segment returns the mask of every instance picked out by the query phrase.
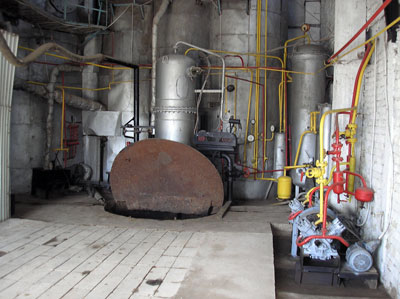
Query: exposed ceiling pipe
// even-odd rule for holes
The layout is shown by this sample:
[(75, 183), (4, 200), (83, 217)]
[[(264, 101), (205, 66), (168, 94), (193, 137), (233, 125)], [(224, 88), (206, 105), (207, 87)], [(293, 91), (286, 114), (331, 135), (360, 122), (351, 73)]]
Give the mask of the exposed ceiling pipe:
[(75, 54), (71, 52), (59, 45), (55, 43), (46, 43), (42, 45), (34, 51), (25, 57), (21, 59), (16, 57), (11, 51), (8, 46), (4, 38), (2, 33), (0, 33), (0, 51), (6, 59), (9, 62), (13, 65), (17, 67), (21, 67), (25, 66), (34, 61), (39, 57), (47, 52), (51, 50), (55, 50), (69, 58), (71, 61), (80, 62), (96, 62), (104, 60), (107, 57), (103, 54), (97, 54), (89, 56), (83, 56)]
[(46, 144), (44, 160), (44, 169), (51, 169), (50, 160), (50, 156), (53, 133), (54, 104), (56, 81), (57, 83), (57, 78), (60, 72), (81, 72), (83, 67), (78, 66), (74, 66), (63, 64), (65, 65), (60, 65), (56, 66), (52, 69), (50, 77), (50, 81), (46, 87), (49, 93), (48, 100), (48, 112), (46, 124)]
[[(65, 93), (65, 104), (75, 108), (83, 110), (98, 111), (103, 111), (107, 110), (105, 106), (101, 103), (74, 95)], [(37, 85), (33, 85), (28, 83), (23, 80), (16, 78), (15, 81), (14, 88), (23, 90), (29, 92), (46, 99), (47, 100), (49, 96), (49, 92), (45, 86)], [(60, 90), (55, 90), (54, 95), (54, 101), (62, 105), (62, 94)]]
[(152, 81), (152, 87), (151, 110), (151, 115), (150, 126), (155, 126), (155, 116), (153, 112), (156, 102), (156, 74), (157, 46), (158, 23), (167, 10), (169, 3), (173, 1), (171, 0), (163, 0), (159, 9), (153, 19), (152, 32), (152, 69), (151, 73)]

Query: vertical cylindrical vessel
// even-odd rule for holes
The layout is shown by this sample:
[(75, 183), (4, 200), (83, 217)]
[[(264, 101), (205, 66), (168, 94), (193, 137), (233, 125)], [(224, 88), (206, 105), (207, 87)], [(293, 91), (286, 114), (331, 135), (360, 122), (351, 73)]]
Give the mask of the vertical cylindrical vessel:
[(156, 88), (156, 107), (154, 108), (155, 118), (155, 137), (161, 139), (166, 139), (190, 145), (193, 135), (196, 110), (195, 95), (195, 83), (194, 79), (191, 75), (190, 68), (195, 66), (195, 61), (187, 56), (181, 55), (168, 55), (162, 57), (157, 61)]
[[(277, 133), (275, 134), (274, 153), (274, 168), (272, 168), (276, 170), (285, 168), (285, 158), (286, 154), (285, 143), (285, 134), (283, 133)], [(283, 171), (278, 171), (280, 172), (274, 172), (273, 174), (274, 178), (278, 178), (282, 176), (283, 176)]]
[[(272, 125), (279, 127), (279, 110), (278, 103), (281, 74), (277, 72), (255, 71), (238, 72), (230, 77), (239, 77), (239, 79), (226, 77), (226, 86), (233, 85), (236, 91), (226, 92), (224, 108), (224, 131), (229, 130), (229, 124), (226, 120), (232, 117), (240, 120), (243, 129), (235, 131), (238, 141), (238, 160), (244, 165), (261, 170), (273, 168), (275, 140), (263, 143), (264, 136), (268, 140), (272, 134), (269, 129)], [(276, 0), (260, 1), (260, 14), (258, 19), (258, 1), (228, 0), (230, 1), (221, 1), (222, 14), (220, 15), (217, 9), (213, 9), (210, 15), (210, 47), (214, 49), (237, 52), (258, 53), (265, 53), (269, 50), (282, 46), (287, 38), (287, 0)], [(270, 182), (260, 179), (256, 180), (243, 178), (237, 178), (234, 185), (234, 197), (238, 199), (257, 200), (263, 198), (268, 190)], [(244, 66), (256, 67), (254, 66), (281, 68), (282, 66), (278, 59), (268, 58), (267, 65), (263, 56), (259, 56), (259, 64), (255, 56), (220, 54), (225, 56), (226, 65), (242, 67), (242, 59)], [(214, 94), (204, 96), (201, 105), (201, 113), (207, 117), (207, 130), (213, 130), (220, 125), (219, 113), (220, 109), (218, 96)], [(210, 76), (210, 88), (215, 89), (220, 87), (220, 79), (216, 76)], [(257, 138), (253, 142), (246, 141), (250, 134)], [(257, 42), (258, 24), (260, 32), (260, 41)], [(275, 51), (272, 55), (281, 56), (282, 52)], [(211, 58), (212, 63), (220, 64), (220, 62)], [(266, 172), (265, 177), (270, 176)], [(262, 174), (257, 175), (261, 179)]]
[[(325, 102), (325, 96), (326, 80), (324, 71), (317, 72), (324, 67), (324, 61), (327, 57), (326, 51), (322, 47), (315, 45), (302, 45), (294, 49), (291, 59), (291, 69), (298, 72), (315, 73), (314, 75), (295, 74), (291, 74), (292, 82), (288, 84), (288, 88), (290, 121), (292, 136), (292, 161), (295, 161), (296, 150), (300, 140), (301, 134), (305, 131), (310, 129), (310, 112), (318, 110), (318, 104)], [(304, 137), (302, 148), (315, 148), (315, 138), (309, 139), (314, 144), (307, 146), (308, 139)], [(308, 163), (310, 159), (315, 159), (315, 157), (306, 156), (308, 161), (301, 161), (300, 158), (297, 164)]]

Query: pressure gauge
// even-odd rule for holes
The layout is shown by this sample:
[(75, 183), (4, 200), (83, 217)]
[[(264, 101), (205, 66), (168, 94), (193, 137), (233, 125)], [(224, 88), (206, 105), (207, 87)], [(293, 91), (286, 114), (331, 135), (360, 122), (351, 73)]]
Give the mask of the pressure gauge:
[(249, 143), (254, 142), (255, 138), (254, 135), (248, 135), (247, 138), (248, 142), (251, 142)]

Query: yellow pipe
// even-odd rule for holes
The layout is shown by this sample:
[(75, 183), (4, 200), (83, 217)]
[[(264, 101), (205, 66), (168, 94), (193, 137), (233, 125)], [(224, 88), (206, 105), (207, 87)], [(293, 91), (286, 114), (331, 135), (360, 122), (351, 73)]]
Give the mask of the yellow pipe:
[[(328, 180), (328, 184), (330, 183), (333, 177), (333, 172), (335, 171), (336, 167), (336, 165), (334, 165), (330, 173), (330, 175)], [(313, 188), (311, 188), (307, 193), (305, 197), (307, 199), (302, 203), (305, 204), (309, 202), (309, 196)], [(347, 165), (350, 163), (346, 162), (342, 162), (342, 163), (339, 164), (341, 165)]]
[(284, 167), (284, 174), (282, 175), (286, 176), (286, 171), (292, 169), (303, 168), (310, 167), (310, 165), (304, 164), (303, 165), (299, 165), (287, 166)]
[(313, 131), (309, 130), (307, 130), (303, 132), (300, 137), (299, 142), (297, 149), (295, 158), (294, 162), (294, 166), (296, 166), (297, 165), (299, 156), (302, 143), (304, 136), (308, 133), (313, 133)]
[[(235, 83), (234, 98), (234, 117), (236, 120), (237, 114), (237, 81), (239, 80), (235, 79)], [(234, 128), (234, 132), (236, 132), (236, 125)], [(236, 77), (236, 74), (235, 75)]]
[(274, 178), (259, 177), (257, 177), (256, 180), (271, 181), (278, 181), (278, 179)]
[[(320, 71), (312, 72), (314, 73), (306, 72), (295, 71), (291, 70), (279, 69), (268, 67), (256, 67), (258, 68), (250, 67), (227, 67), (224, 69), (229, 70), (236, 70), (234, 71), (243, 70), (265, 70), (269, 71), (278, 72), (289, 74), (294, 74), (311, 75), (315, 75)], [(222, 69), (222, 67), (220, 66), (212, 66), (208, 68), (212, 69), (210, 70), (217, 69)], [(204, 67), (202, 68), (206, 69), (209, 67)]]
[(283, 61), (284, 65), (283, 68), (286, 69), (287, 65), (287, 51), (288, 43), (304, 38), (307, 38), (308, 40), (309, 45), (310, 43), (310, 38), (308, 34), (306, 32), (304, 35), (300, 36), (287, 40), (284, 44), (284, 57)]
[[(375, 49), (375, 45), (377, 44), (373, 40), (371, 49), (364, 63), (361, 70), (360, 75), (358, 82), (357, 89), (354, 106), (357, 107), (359, 102), (361, 86), (362, 84), (362, 79), (366, 68), (370, 60)], [(354, 124), (356, 120), (357, 113), (357, 109), (355, 109), (354, 114), (353, 112), (354, 117), (352, 117), (352, 123)]]
[[(98, 64), (89, 62), (86, 62), (83, 64), (95, 66), (101, 68), (115, 70), (131, 70), (131, 68), (127, 67), (114, 67), (103, 65)], [(67, 60), (71, 61), (71, 59), (67, 57), (47, 52), (43, 54), (45, 55), (55, 57), (60, 59)], [(18, 46), (20, 49), (32, 52), (36, 50), (29, 48), (21, 46)], [(149, 66), (142, 66), (139, 68), (146, 69), (151, 69), (151, 67)]]
[[(324, 159), (324, 150), (323, 146), (324, 130), (324, 125), (325, 119), (327, 115), (332, 114), (344, 112), (349, 112), (357, 109), (356, 105), (355, 107), (349, 108), (337, 109), (326, 111), (322, 116), (320, 120), (319, 134), (320, 140), (319, 151), (320, 149), (320, 157), (321, 163)], [(324, 173), (320, 176), (323, 177)]]
[[(260, 92), (258, 84), (256, 87), (255, 100), (255, 138), (253, 152), (253, 158), (254, 160), (253, 167), (258, 170), (258, 143), (259, 135), (258, 137), (259, 131), (259, 94)], [(256, 46), (256, 50), (259, 54), (261, 50), (261, 10), (262, 4), (261, 0), (257, 0), (257, 29)], [(260, 82), (260, 70), (257, 68), (256, 71), (256, 82)], [(258, 55), (256, 58), (256, 67), (259, 67), (260, 67), (260, 58)]]
[(265, 140), (268, 142), (274, 141), (273, 140), (275, 135), (274, 132), (270, 132), (272, 133), (271, 138)]
[[(244, 162), (247, 163), (247, 159), (246, 161), (247, 155), (246, 156), (247, 150), (247, 140), (249, 124), (250, 117), (251, 103), (252, 93), (252, 89), (253, 83), (250, 83), (249, 93), (248, 104), (247, 114), (246, 127), (246, 132), (244, 144)], [(253, 71), (251, 71), (251, 77), (250, 81), (253, 81)]]
[(325, 155), (324, 154), (323, 142), (324, 134), (324, 125), (326, 116), (330, 114), (338, 113), (343, 112), (347, 112), (355, 110), (358, 107), (353, 107), (351, 108), (337, 109), (326, 111), (322, 116), (320, 120), (319, 132), (320, 142), (320, 160), (316, 162), (317, 168), (315, 171), (315, 177), (317, 177), (316, 183), (320, 185), (320, 207), (319, 220), (315, 224), (322, 222), (323, 216), (324, 189), (326, 183), (324, 179), (325, 171), (327, 164), (324, 160)]
[[(114, 81), (109, 83), (108, 87), (94, 88), (87, 88), (68, 86), (56, 86), (56, 88), (63, 89), (79, 90), (98, 91), (109, 90), (111, 89), (111, 85), (126, 83), (132, 83), (132, 81)], [(34, 81), (27, 81), (28, 84), (38, 85), (43, 86), (47, 86), (47, 83), (38, 82)]]
[(344, 55), (339, 56), (332, 60), (332, 62), (327, 66), (330, 66), (334, 64), (344, 57), (355, 51), (360, 48), (372, 41), (376, 39), (378, 37), (383, 33), (395, 25), (399, 22), (400, 22), (400, 17), (398, 17), (388, 25), (373, 36), (364, 42), (348, 51), (343, 54)]
[[(274, 59), (278, 60), (281, 64), (283, 67), (283, 60), (278, 56), (268, 55), (256, 53), (249, 53), (241, 52), (229, 51), (217, 50), (209, 49), (209, 51), (216, 53), (220, 53), (230, 55), (252, 56), (255, 57), (262, 57), (267, 58)], [(190, 52), (195, 50), (199, 50), (196, 48), (189, 48), (185, 51), (184, 55), (186, 55)]]
[[(279, 103), (278, 101), (279, 107), (279, 132), (282, 133), (282, 89), (284, 82), (280, 81), (282, 82), (279, 85)], [(283, 73), (282, 76), (283, 78)]]
[(55, 151), (68, 151), (68, 148), (64, 148), (63, 140), (64, 136), (64, 128), (65, 110), (65, 94), (64, 89), (61, 89), (62, 93), (62, 107), (61, 124), (60, 142), (60, 148), (55, 149)]
[(312, 111), (314, 112), (310, 112), (310, 130), (307, 130), (302, 133), (299, 140), (299, 145), (298, 143), (295, 159), (294, 163), (295, 167), (297, 165), (301, 147), (303, 140), (304, 136), (308, 133), (318, 134), (317, 133), (316, 124), (317, 114), (319, 114), (319, 111)]
[[(267, 70), (264, 70), (264, 106), (263, 133), (264, 131), (263, 140), (263, 144), (264, 148), (263, 153), (263, 167), (265, 166), (265, 162), (266, 162), (268, 158), (267, 155), (267, 121), (268, 117), (267, 116)], [(265, 15), (264, 26), (264, 35), (265, 33), (264, 39), (265, 43), (264, 46), (264, 50), (265, 56), (267, 53), (267, 37), (268, 29), (267, 31), (268, 25), (267, 21), (268, 11), (268, 0), (265, 0), (265, 10), (264, 17)], [(264, 66), (267, 67), (267, 57), (265, 57), (264, 60)], [(264, 171), (262, 174), (262, 178), (264, 178)], [(272, 132), (272, 139), (274, 135), (274, 132)]]
[[(287, 66), (287, 47), (289, 43), (303, 38), (307, 38), (309, 43), (310, 43), (310, 39), (307, 33), (303, 34), (305, 35), (300, 36), (287, 40), (284, 44), (284, 54), (283, 65), (283, 69), (286, 70)], [(284, 102), (283, 105), (283, 131), (286, 132), (286, 117), (287, 119), (286, 110), (286, 102)], [(288, 78), (289, 78), (291, 82), (292, 78), (286, 73), (283, 75), (286, 76), (286, 82), (288, 82)]]

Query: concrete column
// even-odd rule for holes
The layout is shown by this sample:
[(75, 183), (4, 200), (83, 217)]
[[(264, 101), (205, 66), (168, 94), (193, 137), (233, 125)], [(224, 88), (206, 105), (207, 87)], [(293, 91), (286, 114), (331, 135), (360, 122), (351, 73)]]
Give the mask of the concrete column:
[[(334, 51), (338, 51), (365, 23), (367, 10), (365, 0), (354, 0), (350, 1), (344, 0), (336, 0), (335, 6)], [(333, 96), (332, 105), (332, 109), (347, 108), (351, 106), (353, 89), (355, 78), (364, 53), (364, 49), (360, 48), (342, 59), (335, 65), (334, 70)], [(337, 195), (330, 197), (330, 204), (341, 213), (348, 214), (352, 214), (357, 209), (357, 201), (355, 200), (347, 204), (337, 204)], [(366, 35), (364, 31), (342, 54), (348, 50), (365, 41)], [(340, 128), (344, 128), (349, 118), (339, 117), (339, 124)], [(344, 145), (342, 152), (347, 154), (347, 146)], [(360, 154), (356, 153), (357, 162)], [(356, 150), (360, 147), (356, 143)], [(331, 128), (335, 128), (333, 122)], [(329, 170), (330, 170), (332, 162), (331, 160)], [(335, 121), (333, 116), (332, 121)]]

